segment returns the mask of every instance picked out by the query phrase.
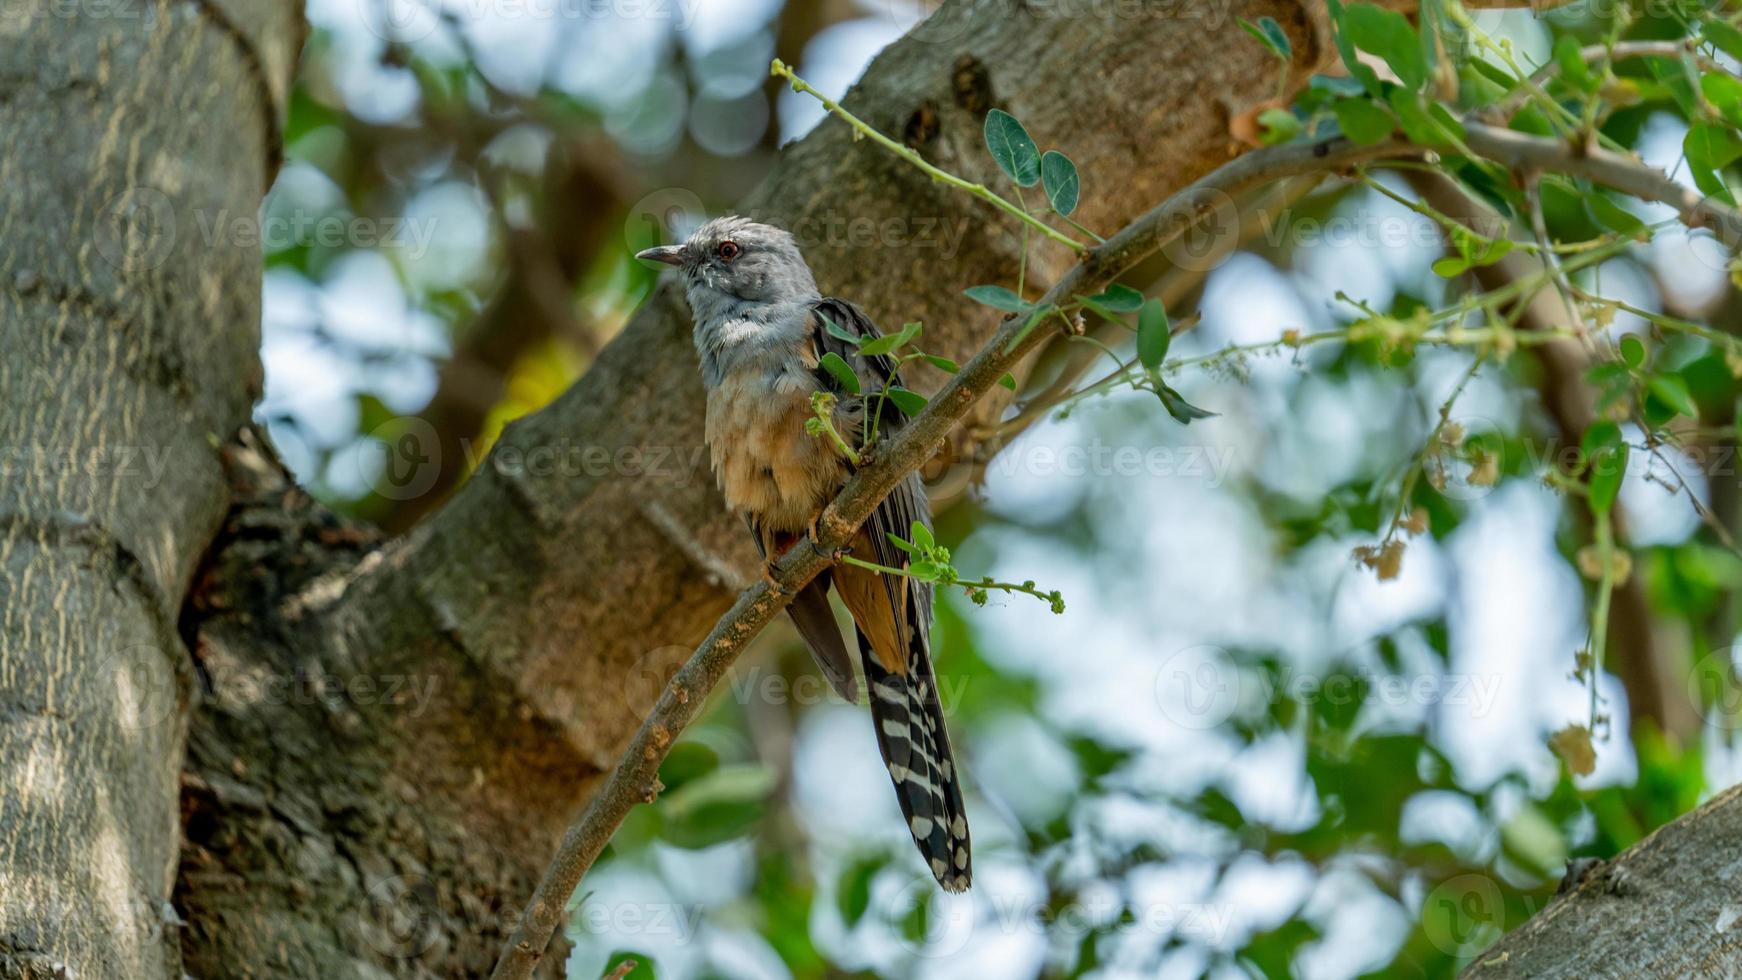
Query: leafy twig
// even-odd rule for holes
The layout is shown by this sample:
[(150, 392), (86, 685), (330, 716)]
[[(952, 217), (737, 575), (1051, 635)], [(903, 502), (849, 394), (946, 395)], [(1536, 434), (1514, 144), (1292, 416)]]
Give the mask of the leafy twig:
[(1058, 231), (1032, 215), (1024, 208), (993, 192), (983, 184), (969, 181), (936, 167), (911, 149), (879, 132), (812, 87), (777, 58), (771, 64), (771, 74), (788, 80), (795, 91), (811, 95), (819, 100), (827, 111), (845, 120), (855, 131), (915, 166), (936, 181), (954, 187), (1004, 210), (1048, 237), (1078, 253), (1089, 251), (1088, 246)]

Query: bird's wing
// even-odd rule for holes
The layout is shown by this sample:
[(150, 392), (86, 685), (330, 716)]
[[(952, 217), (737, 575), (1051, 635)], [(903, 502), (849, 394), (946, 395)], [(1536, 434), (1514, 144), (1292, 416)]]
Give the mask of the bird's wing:
[[(972, 878), (970, 839), (960, 779), (940, 704), (929, 642), (934, 587), (928, 583), (844, 564), (834, 569), (834, 584), (855, 620), (877, 741), (913, 839), (933, 875), (948, 892), (968, 889)], [(864, 312), (844, 301), (826, 298), (816, 305), (815, 340), (818, 356), (832, 352), (844, 359), (858, 376), (867, 411), (878, 411), (879, 439), (896, 434), (907, 421), (892, 401), (872, 397), (887, 386), (900, 383), (894, 359), (883, 355), (861, 356), (854, 338), (881, 336)], [(852, 543), (854, 556), (893, 568), (904, 568), (908, 558), (890, 539), (892, 535), (909, 541), (915, 522), (931, 528), (928, 498), (919, 474), (911, 472), (877, 508)], [(819, 368), (819, 382), (839, 395), (847, 395), (833, 376)]]
[[(824, 298), (814, 307), (813, 334), (818, 356), (833, 352), (847, 362), (858, 376), (866, 413), (877, 412), (879, 441), (889, 438), (906, 425), (907, 418), (891, 399), (874, 397), (885, 388), (901, 383), (896, 363), (889, 355), (862, 356), (849, 336), (873, 339), (883, 335), (861, 309), (846, 300)], [(910, 625), (925, 633), (930, 629), (934, 587), (902, 577), (882, 575), (847, 566), (838, 570), (835, 583), (852, 610), (854, 603), (848, 591), (869, 592), (869, 582), (855, 581), (872, 575), (881, 589), (893, 632), (884, 632), (881, 622), (871, 622), (869, 634), (889, 670), (904, 670), (909, 644), (902, 639)], [(910, 473), (872, 514), (854, 548), (861, 558), (894, 568), (904, 568), (909, 557), (889, 539), (892, 535), (908, 541), (916, 522), (930, 529), (932, 522), (925, 490), (919, 473)], [(818, 380), (828, 389), (845, 396), (837, 379), (819, 367)], [(914, 602), (911, 616), (907, 601), (910, 591)]]

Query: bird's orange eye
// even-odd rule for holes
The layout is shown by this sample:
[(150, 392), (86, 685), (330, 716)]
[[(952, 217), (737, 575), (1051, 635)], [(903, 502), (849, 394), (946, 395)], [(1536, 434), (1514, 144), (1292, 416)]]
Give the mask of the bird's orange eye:
[(734, 242), (728, 240), (720, 243), (718, 247), (717, 252), (720, 258), (726, 261), (732, 261), (740, 252), (739, 246)]

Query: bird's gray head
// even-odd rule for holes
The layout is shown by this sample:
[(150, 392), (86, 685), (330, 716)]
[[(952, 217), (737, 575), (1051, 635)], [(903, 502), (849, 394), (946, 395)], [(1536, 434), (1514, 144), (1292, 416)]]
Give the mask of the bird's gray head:
[(754, 307), (803, 302), (818, 298), (816, 283), (790, 232), (735, 215), (710, 220), (695, 231), (684, 244), (647, 249), (636, 256), (642, 260), (674, 266), (679, 269), (697, 325), (753, 313)]

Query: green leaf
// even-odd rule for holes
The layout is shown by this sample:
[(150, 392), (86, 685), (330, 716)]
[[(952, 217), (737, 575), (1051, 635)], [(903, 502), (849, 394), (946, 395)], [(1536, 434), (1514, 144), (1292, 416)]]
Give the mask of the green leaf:
[(864, 343), (865, 337), (847, 330), (825, 315), (819, 313), (818, 317), (822, 320), (826, 332), (839, 339), (858, 345)]
[(736, 838), (748, 832), (763, 816), (767, 799), (777, 783), (777, 775), (771, 768), (763, 765), (740, 764), (723, 766), (685, 784), (662, 800), (665, 823), (664, 837), (679, 847), (702, 848)]
[(859, 351), (860, 357), (869, 357), (887, 354), (897, 350), (917, 337), (922, 332), (922, 324), (917, 321), (905, 323), (900, 332), (869, 340), (860, 345)]
[(1164, 384), (1157, 383), (1157, 392), (1166, 410), (1179, 423), (1189, 425), (1193, 420), (1214, 417), (1218, 414), (1197, 407), (1189, 403), (1175, 390)]
[(1269, 16), (1262, 16), (1256, 25), (1242, 17), (1239, 21), (1240, 26), (1280, 59), (1284, 61), (1292, 61), (1292, 46), (1291, 41), (1275, 19)]
[(1700, 123), (1690, 127), (1684, 140), (1684, 150), (1694, 181), (1701, 191), (1730, 203), (1734, 203), (1729, 190), (1717, 173), (1742, 156), (1742, 139), (1727, 129), (1708, 123)]
[(1466, 272), (1471, 264), (1470, 260), (1463, 256), (1445, 256), (1433, 262), (1431, 267), (1433, 272), (1440, 277), (1448, 279), (1454, 278)]
[(1261, 127), (1260, 141), (1266, 145), (1274, 145), (1287, 142), (1299, 135), (1302, 129), (1302, 122), (1292, 111), (1277, 107), (1272, 107), (1264, 110), (1258, 115), (1257, 120)]
[(1690, 119), (1698, 117), (1699, 109), (1696, 94), (1697, 76), (1691, 73), (1681, 59), (1654, 57), (1645, 59), (1655, 78), (1664, 85), (1684, 115)]
[(998, 384), (1013, 392), (1017, 391), (1017, 384), (1012, 374), (1006, 373), (999, 378)]
[(1019, 121), (1007, 112), (994, 108), (988, 114), (985, 122), (984, 135), (990, 153), (1002, 171), (1021, 187), (1033, 187), (1040, 179), (1040, 156), (1034, 141)]
[(1597, 222), (1609, 230), (1631, 237), (1637, 237), (1648, 234), (1648, 229), (1643, 221), (1600, 192), (1594, 192), (1583, 197)]
[(964, 294), (975, 301), (997, 309), (1012, 312), (1023, 312), (1031, 309), (1033, 305), (1005, 287), (996, 285), (980, 285), (965, 289)]
[(951, 374), (959, 373), (960, 367), (956, 361), (940, 356), (923, 353), (922, 358), (932, 366)]
[(1621, 445), (1615, 447), (1603, 449), (1592, 457), (1588, 502), (1592, 511), (1599, 514), (1606, 513), (1611, 509), (1618, 494), (1628, 461), (1628, 447)]
[(1146, 369), (1152, 372), (1158, 370), (1164, 360), (1171, 338), (1171, 328), (1164, 306), (1159, 299), (1150, 298), (1144, 303), (1139, 313), (1136, 346), (1139, 360)]
[(1406, 136), (1411, 142), (1421, 146), (1437, 147), (1449, 145), (1455, 137), (1441, 121), (1428, 111), (1420, 94), (1414, 91), (1401, 88), (1393, 88), (1388, 95), (1388, 103), (1396, 113)]
[(914, 545), (895, 534), (886, 532), (886, 537), (893, 546), (908, 554), (917, 556), (921, 552)]
[(909, 564), (906, 569), (908, 575), (923, 581), (936, 581), (941, 575), (943, 566), (933, 561), (922, 559)]
[(891, 386), (885, 389), (888, 398), (904, 413), (910, 416), (917, 415), (924, 410), (928, 400), (923, 396), (906, 388), (898, 386)]
[(819, 360), (819, 364), (846, 392), (856, 395), (861, 393), (860, 379), (845, 360), (833, 352), (827, 352)]
[(1577, 38), (1569, 34), (1563, 34), (1557, 41), (1554, 48), (1554, 58), (1560, 70), (1559, 78), (1573, 88), (1588, 93), (1595, 92), (1600, 85), (1600, 81), (1592, 75), (1587, 64), (1581, 56), (1581, 46)]
[(1724, 22), (1713, 20), (1704, 24), (1702, 29), (1705, 40), (1721, 51), (1733, 58), (1742, 61), (1742, 31)]
[(1077, 169), (1070, 159), (1059, 151), (1049, 150), (1041, 158), (1040, 165), (1043, 184), (1049, 203), (1058, 214), (1068, 216), (1074, 211), (1078, 203), (1080, 184)]
[(1618, 424), (1611, 420), (1603, 420), (1594, 423), (1587, 428), (1581, 439), (1581, 449), (1588, 459), (1601, 451), (1620, 447), (1622, 443), (1622, 435)]
[(1413, 90), (1420, 90), (1426, 83), (1427, 71), (1419, 37), (1403, 14), (1367, 4), (1357, 4), (1348, 8), (1343, 19), (1343, 29), (1356, 47), (1384, 60), (1403, 84)]
[(1377, 73), (1369, 66), (1360, 62), (1351, 39), (1347, 22), (1348, 13), (1340, 0), (1326, 0), (1327, 10), (1337, 28), (1334, 33), (1334, 40), (1347, 71), (1370, 95), (1381, 96), (1382, 90)]
[(1376, 145), (1389, 137), (1397, 125), (1391, 115), (1371, 100), (1364, 98), (1344, 98), (1332, 104), (1332, 109), (1344, 134), (1352, 141), (1361, 146)]
[(1502, 238), (1494, 238), (1483, 244), (1482, 251), (1476, 252), (1472, 247), (1471, 262), (1472, 266), (1481, 266), (1490, 265), (1501, 260), (1513, 250), (1513, 243), (1510, 239)]
[(1434, 259), (1434, 274), (1443, 279), (1458, 279), (1464, 272), (1469, 272), (1470, 260), (1461, 256), (1446, 256), (1446, 258)]
[(1701, 79), (1701, 90), (1706, 99), (1714, 106), (1725, 119), (1735, 125), (1742, 125), (1742, 80), (1720, 72), (1707, 72)]
[(1622, 360), (1631, 368), (1638, 369), (1643, 366), (1646, 356), (1645, 346), (1637, 335), (1629, 334), (1622, 337), (1619, 347)]
[(910, 525), (910, 539), (920, 550), (932, 550), (936, 544), (931, 528), (927, 525), (917, 520)]
[(1143, 305), (1144, 297), (1140, 291), (1125, 285), (1116, 283), (1108, 286), (1102, 293), (1086, 298), (1113, 312), (1124, 313), (1137, 311)]
[(1663, 374), (1650, 377), (1647, 382), (1648, 391), (1660, 401), (1679, 414), (1694, 419), (1698, 419), (1698, 409), (1692, 398), (1685, 381), (1679, 374)]
[(851, 929), (862, 919), (869, 906), (872, 881), (885, 864), (885, 860), (881, 857), (856, 860), (843, 874), (837, 886), (838, 909), (846, 926)]

